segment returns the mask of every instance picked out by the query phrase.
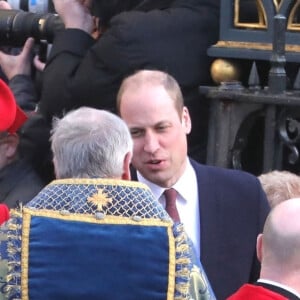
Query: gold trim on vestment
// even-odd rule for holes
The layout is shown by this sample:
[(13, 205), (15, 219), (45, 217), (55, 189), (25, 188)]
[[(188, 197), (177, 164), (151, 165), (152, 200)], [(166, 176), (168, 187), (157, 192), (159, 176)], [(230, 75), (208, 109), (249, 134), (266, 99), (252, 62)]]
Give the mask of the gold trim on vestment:
[(169, 270), (168, 283), (167, 300), (172, 300), (174, 299), (175, 287), (175, 280), (176, 262), (176, 258), (175, 241), (172, 228), (172, 224), (171, 226), (168, 226), (167, 233), (168, 231), (169, 245)]
[(28, 276), (29, 254), (29, 242), (30, 228), (31, 214), (29, 213), (24, 213), (25, 209), (24, 207), (23, 211), (23, 215), (22, 234), (22, 238), (21, 259), (21, 282), (22, 300), (28, 300), (29, 298), (28, 283)]
[(134, 225), (138, 224), (144, 226), (157, 226), (172, 227), (172, 221), (168, 220), (161, 220), (157, 218), (134, 218), (134, 215), (132, 218), (120, 216), (104, 215), (103, 218), (97, 218), (97, 212), (93, 215), (89, 214), (71, 213), (63, 211), (58, 211), (42, 209), (37, 210), (28, 208), (27, 207), (23, 209), (23, 231), (24, 229), (24, 218), (28, 214), (31, 216), (46, 217), (70, 221), (78, 221), (99, 224), (106, 224), (129, 225)]
[(133, 187), (140, 188), (148, 190), (150, 190), (148, 186), (145, 184), (137, 181), (133, 181), (117, 179), (108, 179), (110, 178), (105, 179), (101, 178), (102, 179), (96, 178), (73, 178), (69, 179), (57, 179), (49, 183), (49, 185), (70, 185), (68, 184), (77, 185), (83, 184), (88, 185), (103, 185), (108, 186)]

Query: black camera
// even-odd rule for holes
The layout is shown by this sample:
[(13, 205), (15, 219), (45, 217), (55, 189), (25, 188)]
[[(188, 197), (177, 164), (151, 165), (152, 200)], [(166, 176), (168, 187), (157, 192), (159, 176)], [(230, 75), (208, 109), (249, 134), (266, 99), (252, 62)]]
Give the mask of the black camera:
[(18, 47), (22, 46), (28, 37), (33, 37), (37, 41), (43, 40), (49, 42), (47, 43), (52, 43), (54, 37), (57, 32), (64, 29), (64, 25), (62, 21), (58, 15), (50, 13), (42, 14), (44, 13), (37, 13), (27, 12), (19, 10), (12, 10), (0, 9), (0, 46), (7, 46)]

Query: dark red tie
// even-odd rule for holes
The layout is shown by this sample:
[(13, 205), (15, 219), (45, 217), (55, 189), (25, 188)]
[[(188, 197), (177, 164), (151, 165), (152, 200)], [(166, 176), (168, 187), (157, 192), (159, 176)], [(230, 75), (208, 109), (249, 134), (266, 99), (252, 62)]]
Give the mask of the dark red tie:
[(166, 199), (166, 204), (165, 209), (174, 222), (180, 222), (180, 219), (178, 211), (176, 206), (177, 192), (175, 189), (171, 188), (164, 191), (165, 201)]

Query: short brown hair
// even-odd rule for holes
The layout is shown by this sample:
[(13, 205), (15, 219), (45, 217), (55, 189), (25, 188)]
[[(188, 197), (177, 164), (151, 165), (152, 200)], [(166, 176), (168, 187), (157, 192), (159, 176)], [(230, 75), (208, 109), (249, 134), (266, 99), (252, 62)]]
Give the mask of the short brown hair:
[(117, 95), (117, 110), (119, 114), (120, 112), (121, 98), (126, 88), (132, 87), (138, 87), (144, 85), (159, 85), (163, 86), (169, 95), (174, 101), (175, 108), (180, 115), (184, 106), (184, 101), (182, 93), (179, 85), (173, 76), (167, 73), (162, 71), (154, 70), (140, 70), (129, 76), (124, 79), (120, 87), (119, 91)]

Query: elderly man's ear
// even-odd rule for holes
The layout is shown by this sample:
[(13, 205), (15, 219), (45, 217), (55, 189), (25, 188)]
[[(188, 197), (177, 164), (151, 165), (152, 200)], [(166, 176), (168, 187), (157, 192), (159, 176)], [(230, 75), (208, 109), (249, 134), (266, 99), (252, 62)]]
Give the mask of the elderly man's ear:
[(131, 180), (130, 169), (130, 165), (132, 157), (132, 153), (130, 152), (129, 152), (125, 155), (123, 165), (123, 170), (122, 179), (125, 180)]

